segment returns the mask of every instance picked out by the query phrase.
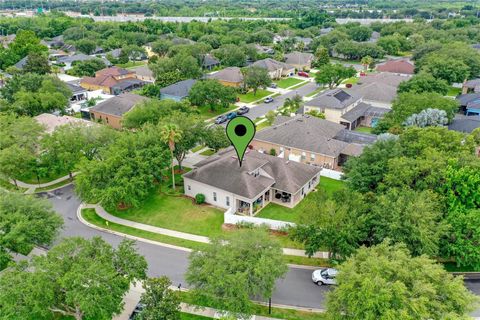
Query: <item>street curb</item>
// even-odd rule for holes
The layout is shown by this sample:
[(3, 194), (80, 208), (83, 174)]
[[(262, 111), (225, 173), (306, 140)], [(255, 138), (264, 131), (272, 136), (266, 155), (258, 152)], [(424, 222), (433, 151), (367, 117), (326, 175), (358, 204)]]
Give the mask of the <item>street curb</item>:
[(70, 182), (64, 185), (56, 187), (57, 188), (54, 188), (46, 190), (38, 191), (37, 193), (36, 188), (33, 193), (33, 194), (44, 193), (45, 193), (57, 190), (70, 185), (74, 183), (72, 182), (74, 181)]
[(165, 247), (186, 252), (191, 252), (194, 250), (187, 248), (173, 245), (164, 243), (143, 238), (126, 234), (97, 226), (85, 220), (81, 214), (82, 209), (93, 208), (85, 205), (83, 202), (77, 209), (77, 217), (81, 223), (91, 228), (107, 233), (113, 234), (122, 237), (151, 244)]
[(324, 266), (313, 266), (305, 265), (291, 264), (287, 264), (288, 267), (296, 269), (314, 270), (320, 269), (323, 268), (327, 268)]

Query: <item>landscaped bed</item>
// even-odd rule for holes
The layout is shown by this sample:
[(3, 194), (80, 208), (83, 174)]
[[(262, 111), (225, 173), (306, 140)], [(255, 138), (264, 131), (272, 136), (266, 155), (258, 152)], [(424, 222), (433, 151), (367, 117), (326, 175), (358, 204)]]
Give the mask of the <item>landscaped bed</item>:
[(273, 93), (273, 92), (266, 90), (262, 89), (258, 89), (255, 96), (253, 93), (253, 91), (251, 91), (245, 94), (241, 94), (238, 96), (241, 102), (247, 103), (251, 103), (264, 98), (265, 97)]
[(298, 84), (304, 81), (296, 78), (290, 77), (289, 78), (285, 78), (277, 81), (274, 81), (280, 89), (281, 88), (285, 89), (287, 88)]
[[(314, 200), (313, 193), (309, 193), (295, 208), (289, 208), (273, 203), (269, 203), (266, 207), (262, 209), (256, 217), (263, 218), (285, 221), (297, 223), (299, 222), (300, 213), (310, 206), (310, 202)], [(334, 192), (339, 190), (344, 187), (344, 182), (325, 177), (321, 177), (319, 187), (325, 190), (326, 193), (331, 194)]]

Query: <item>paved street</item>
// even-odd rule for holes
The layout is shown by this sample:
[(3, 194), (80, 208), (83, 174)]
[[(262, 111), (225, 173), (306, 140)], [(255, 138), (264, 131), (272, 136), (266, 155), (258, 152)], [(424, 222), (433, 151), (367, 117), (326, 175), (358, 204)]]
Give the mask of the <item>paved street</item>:
[[(313, 308), (324, 308), (324, 302), (325, 294), (329, 289), (326, 287), (318, 287), (310, 280), (311, 270), (294, 268), (290, 268), (286, 278), (278, 281), (277, 288), (272, 298), (272, 303), (279, 304), (299, 306)], [(108, 242), (115, 246), (122, 240), (122, 237), (103, 232), (87, 227), (78, 220), (76, 214), (80, 201), (74, 193), (72, 184), (58, 190), (54, 193), (43, 194), (52, 202), (54, 209), (64, 217), (65, 223), (64, 229), (61, 232), (61, 237), (78, 236), (89, 238), (97, 235), (101, 236)], [(188, 264), (188, 252), (173, 249), (137, 241), (137, 246), (140, 253), (144, 255), (149, 265), (148, 276), (154, 276), (167, 275), (172, 281), (174, 286), (180, 283), (185, 287), (186, 285), (183, 276)], [(480, 281), (468, 281), (466, 284), (468, 288), (478, 295), (480, 295)], [(477, 310), (474, 315), (480, 316), (480, 310)]]

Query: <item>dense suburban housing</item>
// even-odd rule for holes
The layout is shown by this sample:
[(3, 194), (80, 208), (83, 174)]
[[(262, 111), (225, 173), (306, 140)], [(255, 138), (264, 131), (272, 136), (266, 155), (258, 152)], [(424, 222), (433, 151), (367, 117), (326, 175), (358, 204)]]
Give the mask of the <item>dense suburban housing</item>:
[(290, 207), (297, 205), (308, 193), (312, 191), (319, 182), (321, 168), (307, 165), (251, 150), (247, 150), (243, 160), (242, 166), (239, 166), (238, 159), (235, 152), (232, 148), (228, 148), (195, 165), (193, 170), (183, 175), (185, 194), (193, 198), (198, 194), (204, 194), (207, 203), (226, 209), (233, 208), (234, 212), (247, 215), (254, 215), (267, 204), (271, 202)]
[(294, 75), (295, 71), (295, 67), (279, 61), (269, 58), (259, 60), (253, 63), (253, 66), (262, 68), (267, 70), (269, 75), (271, 79), (279, 79), (283, 76), (290, 76)]
[(252, 148), (262, 153), (270, 153), (287, 160), (313, 165), (335, 170), (338, 170), (350, 156), (357, 156), (361, 154), (365, 145), (370, 144), (377, 140), (375, 135), (348, 130), (342, 125), (308, 115), (299, 115), (295, 117), (287, 117), (281, 116), (277, 118), (273, 126), (256, 133), (254, 138), (251, 143)]
[(121, 93), (130, 91), (142, 87), (145, 83), (144, 81), (137, 79), (135, 72), (130, 70), (125, 69), (114, 66), (114, 67), (107, 68), (100, 70), (95, 73), (95, 77), (85, 77), (81, 80), (80, 85), (87, 90), (101, 90), (107, 94), (117, 95)]
[(287, 54), (285, 54), (285, 63), (292, 66), (298, 70), (310, 70), (311, 68), (311, 64), (314, 58), (313, 54), (295, 51)]
[(194, 79), (188, 79), (186, 80), (180, 81), (171, 85), (168, 86), (161, 89), (160, 90), (160, 97), (162, 100), (165, 99), (171, 99), (176, 101), (180, 101), (188, 97), (191, 87), (198, 81)]
[(342, 89), (333, 89), (325, 92), (310, 101), (305, 102), (304, 113), (307, 113), (311, 111), (319, 111), (325, 114), (325, 119), (342, 125), (348, 129), (352, 130), (361, 125), (373, 128), (389, 109), (380, 107), (376, 107), (370, 104), (363, 102), (361, 96), (353, 92), (347, 92)]
[(413, 75), (415, 70), (415, 68), (414, 64), (411, 60), (407, 59), (397, 59), (393, 60), (389, 60), (385, 62), (381, 63), (377, 65), (376, 70), (382, 72), (386, 72), (398, 74), (404, 74)]
[(123, 128), (121, 123), (123, 116), (139, 103), (143, 101), (148, 100), (146, 97), (131, 93), (124, 93), (119, 95), (100, 103), (93, 107), (89, 110), (91, 119), (94, 121), (98, 121), (117, 129)]
[(207, 75), (207, 78), (214, 79), (218, 80), (221, 83), (226, 86), (237, 87), (241, 87), (243, 83), (243, 75), (240, 68), (236, 67), (228, 67), (226, 68), (221, 70), (217, 72)]

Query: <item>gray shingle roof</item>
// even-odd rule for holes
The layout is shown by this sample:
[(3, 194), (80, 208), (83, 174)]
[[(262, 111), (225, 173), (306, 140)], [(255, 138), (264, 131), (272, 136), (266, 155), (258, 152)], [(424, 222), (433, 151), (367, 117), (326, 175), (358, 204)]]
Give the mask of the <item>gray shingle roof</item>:
[(286, 60), (284, 61), (288, 64), (295, 65), (306, 65), (312, 61), (314, 56), (310, 53), (297, 52), (293, 52), (284, 55)]
[(266, 69), (271, 72), (274, 71), (285, 68), (289, 69), (294, 67), (289, 66), (284, 63), (275, 60), (270, 58), (260, 60), (256, 61), (251, 65), (258, 67)]
[(92, 111), (97, 111), (99, 112), (116, 116), (121, 116), (129, 111), (137, 104), (143, 101), (148, 100), (148, 98), (136, 94), (130, 93), (124, 93), (119, 95), (102, 102), (91, 108)]
[[(264, 154), (251, 150), (246, 153), (241, 168), (238, 163), (235, 152), (232, 147), (220, 152), (197, 164), (195, 169), (185, 174), (184, 177), (188, 178), (249, 199), (253, 199), (260, 195), (263, 191), (272, 186), (280, 190), (292, 193), (295, 193), (322, 170), (320, 168), (307, 165)], [(251, 173), (259, 168), (263, 169), (270, 177), (259, 175), (255, 176)]]
[(469, 103), (477, 99), (480, 99), (480, 93), (473, 93), (469, 94), (463, 94), (456, 97), (456, 98), (459, 102), (461, 106), (467, 106), (468, 104)]
[(257, 133), (254, 140), (264, 141), (284, 146), (312, 152), (329, 156), (336, 157), (340, 154), (352, 143), (370, 143), (376, 139), (373, 135), (360, 134), (357, 138), (353, 135), (349, 135), (344, 131), (349, 131), (342, 125), (314, 117), (304, 115), (300, 115), (292, 118), (286, 117), (278, 117), (274, 125)]
[(189, 92), (192, 87), (192, 86), (198, 81), (193, 79), (188, 79), (176, 83), (166, 87), (160, 89), (160, 93), (163, 95), (168, 95), (183, 98), (188, 96)]
[(203, 58), (202, 67), (208, 68), (209, 67), (216, 66), (220, 64), (219, 60), (218, 60), (215, 58), (210, 54), (205, 54)]
[(226, 81), (227, 82), (232, 82), (236, 83), (244, 81), (243, 80), (243, 75), (240, 68), (236, 67), (228, 67), (226, 68), (221, 70), (215, 73), (207, 75), (208, 78)]
[(152, 77), (153, 79), (153, 73), (148, 66), (149, 65), (144, 65), (136, 67), (130, 69), (130, 70), (135, 72), (137, 75), (147, 77)]
[(454, 120), (448, 127), (451, 130), (468, 133), (472, 132), (475, 128), (480, 128), (480, 116), (469, 116), (457, 115)]
[(337, 109), (343, 109), (360, 99), (360, 97), (356, 95), (352, 92), (347, 92), (341, 89), (332, 89), (334, 90), (329, 90), (321, 94), (317, 97), (306, 103), (307, 106), (311, 106), (324, 108)]
[(373, 82), (357, 86), (351, 87), (353, 88), (347, 91), (359, 96), (364, 100), (386, 103), (390, 103), (394, 100), (397, 95), (397, 87), (380, 82)]

